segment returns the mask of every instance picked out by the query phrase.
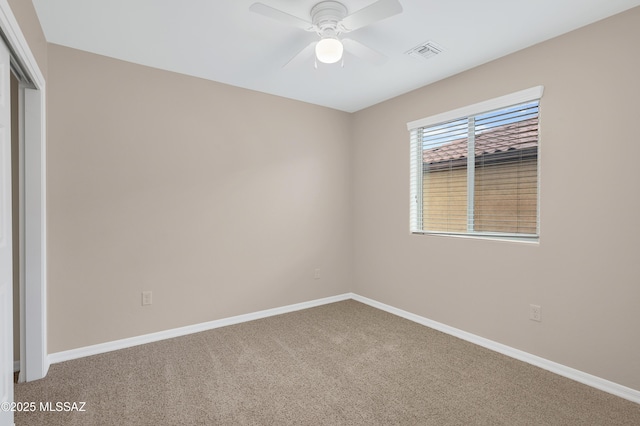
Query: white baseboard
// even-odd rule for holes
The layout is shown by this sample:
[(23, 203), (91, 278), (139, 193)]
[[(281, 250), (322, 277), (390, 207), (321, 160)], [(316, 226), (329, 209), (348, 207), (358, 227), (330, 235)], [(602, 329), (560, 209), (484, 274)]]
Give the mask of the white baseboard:
[(628, 400), (640, 404), (640, 391), (629, 388), (607, 380), (537, 356), (464, 331), (376, 301), (356, 294), (351, 294), (352, 299), (442, 332), (524, 362), (592, 387)]
[(510, 357), (544, 369), (559, 375), (631, 401), (640, 404), (640, 391), (629, 388), (624, 386), (531, 354), (429, 319), (353, 293), (344, 294), (256, 312), (154, 333), (50, 354), (48, 358), (49, 364), (57, 363), (135, 346), (213, 329), (259, 319), (351, 299), (467, 341)]
[(60, 352), (49, 354), (48, 358), (49, 364), (53, 364), (61, 362), (117, 350), (162, 340), (186, 335), (209, 330), (268, 317), (305, 309), (350, 299), (352, 294), (349, 293), (285, 306), (227, 318), (168, 330), (119, 340)]
[(14, 372), (16, 372), (20, 371), (20, 361), (18, 360), (19, 361), (14, 361), (13, 368), (14, 368)]

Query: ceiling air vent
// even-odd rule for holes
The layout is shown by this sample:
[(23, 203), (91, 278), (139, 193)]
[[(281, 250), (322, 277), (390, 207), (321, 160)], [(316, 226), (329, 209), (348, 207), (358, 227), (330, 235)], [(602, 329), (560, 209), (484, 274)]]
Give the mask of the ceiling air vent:
[(421, 44), (417, 46), (406, 52), (409, 56), (426, 59), (430, 58), (442, 52), (444, 49), (440, 46), (434, 42), (428, 41)]

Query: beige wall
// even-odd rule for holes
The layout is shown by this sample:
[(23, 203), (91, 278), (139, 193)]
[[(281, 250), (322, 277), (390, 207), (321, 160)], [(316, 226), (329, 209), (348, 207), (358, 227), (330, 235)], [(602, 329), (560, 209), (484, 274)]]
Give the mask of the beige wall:
[[(354, 181), (355, 283), (353, 289), (356, 293), (592, 374), (640, 390), (640, 342), (638, 331), (640, 320), (640, 265), (639, 258), (640, 168), (637, 164), (640, 152), (637, 134), (640, 58), (636, 49), (640, 36), (640, 7), (354, 114)], [(540, 245), (409, 235), (409, 139), (407, 122), (540, 84), (546, 86), (541, 105), (541, 224)], [(542, 323), (528, 320), (529, 303), (542, 305)]]
[[(49, 243), (48, 322), (51, 353), (349, 292), (352, 281), (352, 257), (350, 180), (350, 115), (342, 112), (115, 60), (51, 44), (48, 53), (48, 232)], [(153, 290), (153, 305), (141, 307), (141, 291)], [(313, 280), (314, 268), (321, 268), (321, 279)]]

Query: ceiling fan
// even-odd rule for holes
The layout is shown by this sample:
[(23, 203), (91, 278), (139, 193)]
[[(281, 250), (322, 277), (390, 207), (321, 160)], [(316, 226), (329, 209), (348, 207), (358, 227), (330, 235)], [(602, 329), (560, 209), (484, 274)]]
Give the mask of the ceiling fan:
[(250, 10), (254, 12), (309, 32), (316, 32), (320, 39), (311, 43), (295, 55), (284, 67), (288, 67), (305, 60), (315, 52), (317, 68), (317, 61), (330, 64), (335, 63), (343, 59), (343, 52), (346, 51), (364, 60), (377, 64), (384, 62), (387, 57), (355, 40), (348, 38), (340, 38), (341, 35), (358, 29), (402, 12), (402, 7), (398, 0), (379, 0), (349, 15), (346, 6), (337, 1), (322, 1), (313, 6), (310, 12), (310, 21), (301, 18), (259, 2), (251, 5)]

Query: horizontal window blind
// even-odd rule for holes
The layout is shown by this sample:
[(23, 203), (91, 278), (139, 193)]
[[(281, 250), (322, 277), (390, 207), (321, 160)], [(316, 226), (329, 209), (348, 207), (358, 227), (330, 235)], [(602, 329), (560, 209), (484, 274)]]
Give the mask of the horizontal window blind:
[(538, 195), (539, 99), (534, 99), (518, 104), (505, 106), (492, 110), (411, 129), (411, 232), (457, 234), (497, 237), (537, 238), (539, 226), (538, 211)]

